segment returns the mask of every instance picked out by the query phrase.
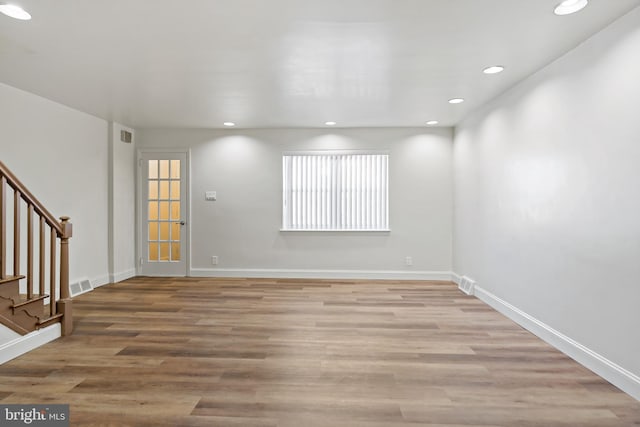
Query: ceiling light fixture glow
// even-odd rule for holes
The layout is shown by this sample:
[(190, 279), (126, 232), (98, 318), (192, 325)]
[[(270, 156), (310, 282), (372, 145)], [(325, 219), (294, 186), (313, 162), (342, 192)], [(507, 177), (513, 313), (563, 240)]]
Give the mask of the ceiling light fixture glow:
[(491, 66), (484, 69), (483, 72), (486, 74), (497, 74), (503, 71), (504, 71), (505, 67), (503, 66), (495, 65), (497, 66)]
[(554, 13), (559, 16), (568, 15), (579, 11), (588, 5), (588, 0), (564, 0), (555, 8)]
[(31, 15), (20, 7), (15, 5), (9, 4), (0, 4), (0, 12), (6, 15), (15, 19), (22, 20), (31, 20)]
[(451, 104), (460, 104), (464, 102), (464, 99), (460, 98), (454, 98), (447, 101)]
[(432, 120), (425, 123), (428, 124), (426, 125), (433, 126), (438, 124), (440, 123), (436, 120)]
[(223, 125), (228, 127), (232, 127), (235, 126), (235, 123), (231, 122), (224, 122)]
[(325, 125), (330, 126), (335, 126), (337, 123), (333, 121), (327, 121), (326, 123), (325, 121)]

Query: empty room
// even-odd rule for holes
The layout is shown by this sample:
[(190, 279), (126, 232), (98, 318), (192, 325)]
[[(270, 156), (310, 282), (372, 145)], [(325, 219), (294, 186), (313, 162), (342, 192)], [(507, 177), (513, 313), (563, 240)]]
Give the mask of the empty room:
[(640, 426), (640, 100), (640, 0), (215, 0), (155, 1), (0, 0), (0, 425), (71, 426), (346, 426), (605, 427)]

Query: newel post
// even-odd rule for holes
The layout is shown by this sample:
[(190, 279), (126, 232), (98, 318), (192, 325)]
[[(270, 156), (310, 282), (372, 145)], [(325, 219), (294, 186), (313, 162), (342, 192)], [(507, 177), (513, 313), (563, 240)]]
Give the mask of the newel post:
[(72, 310), (72, 299), (70, 298), (69, 283), (69, 240), (72, 236), (72, 225), (69, 221), (69, 217), (63, 216), (60, 223), (62, 231), (60, 247), (60, 299), (57, 303), (58, 313), (63, 313), (62, 324), (62, 336), (70, 335), (73, 329)]

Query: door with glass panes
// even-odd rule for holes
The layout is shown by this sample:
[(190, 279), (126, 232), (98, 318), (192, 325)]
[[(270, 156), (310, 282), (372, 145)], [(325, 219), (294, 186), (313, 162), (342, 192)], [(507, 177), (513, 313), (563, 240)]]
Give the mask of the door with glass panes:
[(187, 272), (186, 248), (187, 224), (186, 220), (187, 170), (187, 153), (155, 153), (143, 152), (140, 157), (140, 194), (141, 198), (140, 215), (140, 274), (151, 276), (185, 276)]

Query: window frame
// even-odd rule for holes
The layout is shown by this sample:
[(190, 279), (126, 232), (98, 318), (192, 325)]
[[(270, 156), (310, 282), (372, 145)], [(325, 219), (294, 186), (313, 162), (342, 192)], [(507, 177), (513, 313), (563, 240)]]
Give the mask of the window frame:
[[(390, 222), (390, 188), (389, 184), (390, 174), (390, 155), (389, 151), (383, 150), (298, 150), (294, 151), (282, 151), (282, 180), (281, 184), (282, 188), (281, 210), (281, 232), (328, 232), (387, 233), (391, 231)], [(288, 199), (287, 196), (288, 188), (285, 181), (286, 172), (285, 156), (348, 156), (354, 156), (379, 155), (386, 156), (384, 167), (385, 174), (384, 179), (384, 212), (386, 219), (386, 227), (374, 228), (314, 228), (310, 227), (302, 228), (285, 228), (287, 223), (286, 218), (288, 208), (285, 204)]]

